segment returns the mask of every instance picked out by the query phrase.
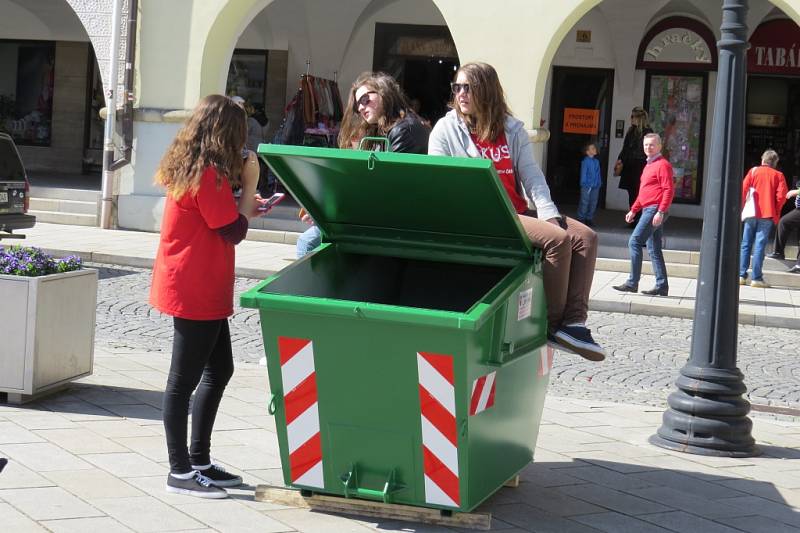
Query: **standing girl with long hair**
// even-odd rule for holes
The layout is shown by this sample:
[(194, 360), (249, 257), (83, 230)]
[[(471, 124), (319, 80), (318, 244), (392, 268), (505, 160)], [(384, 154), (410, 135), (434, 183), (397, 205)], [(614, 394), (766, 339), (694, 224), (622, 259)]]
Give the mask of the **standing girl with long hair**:
[[(166, 491), (206, 498), (223, 498), (228, 495), (224, 488), (242, 484), (242, 479), (210, 461), (210, 443), (214, 420), (225, 388), (234, 371), (229, 329), (227, 318), (233, 314), (234, 248), (247, 234), (248, 219), (259, 215), (256, 190), (260, 171), (255, 154), (245, 150), (247, 131), (245, 110), (227, 96), (210, 95), (200, 101), (163, 156), (154, 181), (167, 189), (159, 246), (153, 269), (150, 303), (161, 312), (173, 316), (174, 332), (172, 358), (163, 401), (163, 415), (170, 466)], [(187, 428), (189, 401), (193, 392), (191, 447), (187, 447)], [(241, 196), (237, 205), (232, 191), (241, 186)]]
[[(506, 103), (505, 96), (495, 69), (486, 63), (468, 63), (459, 68), (452, 86), (451, 110), (434, 126), (429, 143), (429, 154), (465, 157), (481, 157), (491, 159), (523, 227), (532, 244), (543, 250), (543, 273), (548, 315), (548, 341), (593, 361), (604, 360), (604, 349), (595, 341), (586, 325), (588, 302), (597, 252), (597, 236), (591, 229), (575, 220), (561, 215), (552, 200), (544, 175), (534, 160), (531, 143), (521, 121), (513, 117)], [(525, 194), (536, 205), (536, 216), (529, 212)]]

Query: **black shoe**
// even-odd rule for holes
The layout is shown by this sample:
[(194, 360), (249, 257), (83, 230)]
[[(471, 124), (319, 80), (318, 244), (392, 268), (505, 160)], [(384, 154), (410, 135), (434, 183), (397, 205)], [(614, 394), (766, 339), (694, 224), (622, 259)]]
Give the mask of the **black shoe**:
[(199, 474), (209, 479), (214, 486), (221, 487), (235, 487), (240, 485), (244, 482), (240, 476), (228, 472), (222, 467), (215, 464), (210, 464), (212, 465), (204, 469), (191, 465)]
[(785, 260), (785, 256), (784, 253), (774, 252), (771, 253), (766, 256), (771, 259), (784, 260)]
[(621, 292), (631, 292), (636, 293), (638, 290), (638, 286), (633, 286), (626, 283), (623, 283), (623, 284), (611, 287), (614, 289)]
[(605, 360), (605, 354), (604, 350), (593, 338), (589, 329), (582, 326), (561, 326), (554, 336), (559, 345), (588, 360), (597, 362)]
[(186, 479), (181, 479), (169, 474), (166, 487), (167, 492), (188, 495), (202, 498), (215, 499), (227, 498), (228, 494), (224, 489), (213, 485), (210, 479), (194, 470), (192, 478)]
[(641, 293), (646, 295), (653, 296), (668, 296), (669, 287), (665, 286), (660, 288), (656, 287), (648, 290), (642, 290)]
[(796, 274), (800, 273), (800, 265), (796, 264), (790, 268), (787, 272)]
[(0, 458), (0, 472), (2, 472), (2, 471), (8, 462), (9, 461), (5, 458)]

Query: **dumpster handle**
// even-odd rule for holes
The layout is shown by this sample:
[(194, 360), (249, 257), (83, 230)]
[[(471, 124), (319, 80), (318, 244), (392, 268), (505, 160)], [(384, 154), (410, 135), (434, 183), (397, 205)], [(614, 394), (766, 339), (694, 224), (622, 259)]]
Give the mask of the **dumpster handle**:
[(540, 339), (537, 338), (533, 340), (519, 345), (513, 343), (503, 342), (497, 356), (486, 361), (487, 365), (492, 366), (501, 367), (516, 360), (521, 356), (534, 350), (541, 345)]
[(403, 484), (397, 484), (395, 480), (395, 469), (391, 470), (385, 482), (382, 490), (367, 489), (358, 487), (357, 464), (352, 464), (348, 472), (344, 474), (340, 477), (344, 487), (344, 496), (347, 498), (356, 497), (360, 497), (368, 499), (379, 499), (386, 503), (390, 503), (392, 494), (405, 488)]
[(277, 408), (276, 403), (277, 397), (275, 394), (271, 394), (270, 403), (269, 401), (268, 408), (268, 414), (273, 415), (276, 413)]
[[(358, 149), (363, 150), (365, 142), (374, 142), (381, 143), (385, 145), (384, 151), (389, 152), (390, 150), (390, 146), (389, 139), (386, 137), (367, 136), (361, 139), (359, 143)], [(373, 157), (370, 157), (370, 161), (372, 161)], [(369, 169), (372, 170), (372, 168)]]

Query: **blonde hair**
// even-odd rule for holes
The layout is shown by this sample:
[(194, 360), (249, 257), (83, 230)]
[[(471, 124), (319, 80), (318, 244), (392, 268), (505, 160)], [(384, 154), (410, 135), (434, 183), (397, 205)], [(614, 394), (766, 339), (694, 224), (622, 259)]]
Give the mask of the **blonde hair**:
[(213, 167), (217, 172), (217, 186), (221, 185), (222, 176), (226, 177), (232, 186), (237, 185), (243, 168), (242, 150), (244, 149), (247, 135), (245, 110), (231, 98), (221, 95), (208, 95), (199, 102), (186, 122), (168, 148), (161, 160), (154, 179), (155, 183), (166, 188), (167, 194), (178, 200), (187, 192), (196, 193), (199, 188), (203, 172), (209, 167)]
[(650, 128), (648, 112), (641, 107), (637, 106), (632, 109), (631, 114), (631, 128), (636, 128), (637, 132), (640, 136), (645, 128)]

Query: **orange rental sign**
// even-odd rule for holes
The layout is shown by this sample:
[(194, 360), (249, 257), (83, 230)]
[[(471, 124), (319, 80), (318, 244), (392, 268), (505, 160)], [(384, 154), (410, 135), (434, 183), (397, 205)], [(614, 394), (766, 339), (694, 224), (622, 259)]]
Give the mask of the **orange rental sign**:
[(594, 135), (598, 133), (599, 125), (599, 119), (600, 111), (596, 109), (572, 108), (565, 108), (563, 120), (563, 133), (587, 134)]

